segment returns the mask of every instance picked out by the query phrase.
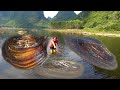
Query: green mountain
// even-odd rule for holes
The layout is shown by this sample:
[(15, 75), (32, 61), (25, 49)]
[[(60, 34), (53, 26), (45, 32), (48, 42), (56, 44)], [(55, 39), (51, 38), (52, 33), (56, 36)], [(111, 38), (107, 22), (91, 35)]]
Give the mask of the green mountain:
[(83, 27), (88, 28), (104, 29), (105, 29), (120, 30), (120, 11), (83, 11), (85, 12), (80, 12), (82, 13), (78, 14), (78, 18), (81, 20), (82, 18), (83, 26)]
[(51, 20), (56, 21), (63, 21), (75, 19), (76, 15), (77, 16), (74, 12), (75, 11), (59, 11), (56, 16)]
[(80, 12), (77, 16), (77, 18), (81, 19), (81, 20), (85, 18), (85, 17), (89, 15), (90, 11), (84, 11)]
[(44, 16), (43, 11), (0, 11), (0, 26), (4, 26), (19, 27), (34, 27), (38, 25), (39, 26), (38, 24), (42, 21), (43, 23), (43, 20), (47, 20), (46, 19)]
[(47, 18), (49, 21), (53, 19), (50, 17)]

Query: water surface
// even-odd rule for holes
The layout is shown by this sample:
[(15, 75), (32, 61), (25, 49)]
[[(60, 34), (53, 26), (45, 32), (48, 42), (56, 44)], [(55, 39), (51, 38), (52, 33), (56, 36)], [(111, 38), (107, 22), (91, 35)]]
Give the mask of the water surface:
[[(84, 71), (82, 75), (83, 76), (81, 76), (76, 79), (114, 79), (112, 78), (119, 79), (120, 77), (120, 72), (119, 74), (120, 70), (120, 38), (118, 37), (113, 37), (97, 36), (88, 36), (91, 37), (95, 38), (97, 39), (103, 43), (115, 56), (118, 63), (118, 68), (115, 70), (107, 70), (99, 68), (85, 61), (81, 58), (75, 53), (72, 51), (71, 51), (66, 45), (64, 49), (65, 49), (63, 53), (64, 54), (64, 58), (72, 60), (77, 61), (82, 64), (84, 65)], [(7, 78), (11, 78), (16, 79), (23, 78), (28, 79), (26, 78), (35, 79), (46, 79), (46, 77), (42, 76), (40, 76), (40, 75), (36, 73), (34, 69), (26, 70), (16, 69), (18, 68), (13, 67), (13, 66), (6, 62), (2, 56), (1, 50), (2, 46), (3, 42), (4, 44), (5, 39), (6, 39), (13, 35), (9, 33), (5, 33), (5, 34), (0, 36), (0, 78), (2, 79)], [(38, 32), (28, 32), (35, 35), (46, 35), (51, 36), (51, 37), (55, 35), (56, 36), (58, 37), (59, 41), (60, 44), (64, 45), (64, 38), (65, 34), (58, 33), (46, 32), (42, 31), (42, 32), (40, 31), (36, 31)], [(74, 35), (77, 36), (81, 37), (85, 37), (87, 36)], [(12, 34), (15, 35), (17, 35), (17, 33)]]

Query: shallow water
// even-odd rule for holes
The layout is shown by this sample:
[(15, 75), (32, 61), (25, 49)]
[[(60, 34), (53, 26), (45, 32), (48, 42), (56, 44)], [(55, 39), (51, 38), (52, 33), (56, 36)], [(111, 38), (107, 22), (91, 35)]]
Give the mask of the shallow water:
[[(69, 59), (74, 61), (78, 61), (80, 63), (84, 65), (84, 70), (83, 74), (79, 77), (76, 79), (114, 79), (112, 78), (119, 79), (120, 77), (120, 65), (119, 67), (120, 61), (120, 38), (116, 37), (110, 37), (94, 36), (90, 36), (88, 37), (93, 37), (99, 40), (116, 56), (116, 59), (118, 63), (118, 68), (115, 70), (111, 70), (113, 71), (103, 69), (96, 67), (89, 63), (85, 61), (77, 55), (77, 54), (72, 51), (66, 46), (65, 46), (63, 54), (64, 56), (64, 58)], [(8, 38), (7, 36), (5, 37), (0, 38), (0, 79), (47, 79), (45, 78), (47, 77), (41, 76), (33, 69), (28, 70), (24, 70), (18, 69), (14, 67), (13, 66), (6, 62), (2, 56), (1, 50), (2, 46), (2, 44), (6, 38)], [(59, 39), (59, 43), (63, 44), (64, 46), (64, 38), (63, 40), (64, 35), (59, 33), (45, 33), (41, 35), (47, 35), (51, 36), (56, 35), (58, 38)], [(83, 37), (85, 36), (81, 36), (79, 37)]]

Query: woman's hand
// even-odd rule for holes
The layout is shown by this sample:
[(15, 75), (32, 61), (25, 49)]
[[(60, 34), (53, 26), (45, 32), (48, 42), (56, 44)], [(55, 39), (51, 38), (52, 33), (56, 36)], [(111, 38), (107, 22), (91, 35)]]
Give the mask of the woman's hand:
[(53, 47), (56, 48), (56, 46)]

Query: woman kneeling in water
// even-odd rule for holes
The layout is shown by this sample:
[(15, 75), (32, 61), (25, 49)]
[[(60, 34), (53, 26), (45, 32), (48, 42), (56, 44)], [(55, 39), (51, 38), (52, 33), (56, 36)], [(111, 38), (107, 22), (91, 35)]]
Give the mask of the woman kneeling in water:
[(56, 54), (56, 46), (58, 45), (58, 41), (57, 37), (54, 36), (50, 42), (50, 53), (52, 54)]

